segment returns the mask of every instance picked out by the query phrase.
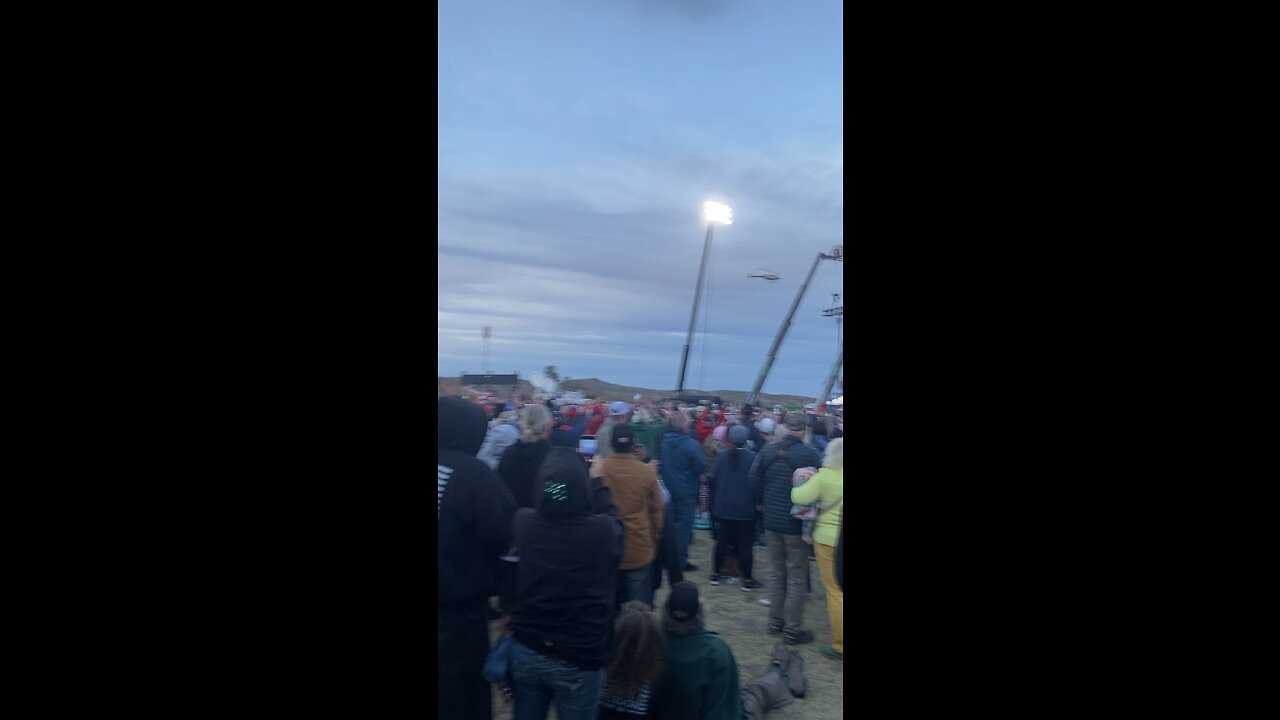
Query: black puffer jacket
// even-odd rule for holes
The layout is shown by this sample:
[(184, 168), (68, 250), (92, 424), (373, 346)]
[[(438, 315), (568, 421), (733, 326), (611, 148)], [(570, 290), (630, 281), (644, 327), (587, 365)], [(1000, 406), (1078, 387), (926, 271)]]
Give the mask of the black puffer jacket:
[(587, 468), (577, 451), (553, 446), (548, 453), (535, 482), (534, 508), (522, 508), (516, 512), (512, 531), (520, 559), (517, 575), (516, 599), (509, 626), (516, 640), (534, 651), (590, 671), (604, 667), (610, 658), (617, 573), (622, 558), (624, 530), (616, 515), (594, 514)]
[(763, 522), (765, 530), (792, 535), (802, 534), (801, 521), (791, 516), (792, 475), (796, 469), (811, 466), (815, 468), (821, 468), (821, 457), (815, 449), (794, 436), (788, 436), (779, 442), (769, 443), (758, 455), (750, 473), (752, 492), (755, 499), (764, 505)]
[(541, 465), (551, 447), (551, 443), (545, 439), (530, 443), (521, 440), (505, 451), (498, 464), (497, 473), (504, 481), (512, 492), (517, 508), (533, 507), (534, 480)]
[(515, 510), (514, 501), (507, 487), (490, 468), (475, 457), (485, 437), (487, 425), (482, 407), (461, 398), (442, 398), (438, 402), (438, 599), (440, 605), (481, 604), (498, 591), (499, 558), (509, 550), (511, 538), (511, 520)]

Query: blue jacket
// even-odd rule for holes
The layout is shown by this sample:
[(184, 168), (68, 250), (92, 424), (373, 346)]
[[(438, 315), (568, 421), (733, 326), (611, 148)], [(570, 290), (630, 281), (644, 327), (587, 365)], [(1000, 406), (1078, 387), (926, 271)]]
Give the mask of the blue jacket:
[[(755, 520), (755, 506), (749, 483), (749, 473), (756, 456), (754, 452), (744, 449), (722, 451), (718, 456), (713, 469), (710, 483), (712, 494), (712, 515), (718, 519), (731, 520)], [(736, 464), (730, 460), (737, 453)]]
[(670, 430), (663, 433), (659, 442), (658, 455), (662, 479), (674, 499), (696, 498), (699, 490), (699, 476), (706, 471), (705, 454), (696, 441), (688, 435)]
[(578, 443), (586, 428), (586, 417), (579, 416), (571, 419), (567, 417), (558, 422), (552, 432), (550, 439), (552, 446), (566, 447), (577, 451)]

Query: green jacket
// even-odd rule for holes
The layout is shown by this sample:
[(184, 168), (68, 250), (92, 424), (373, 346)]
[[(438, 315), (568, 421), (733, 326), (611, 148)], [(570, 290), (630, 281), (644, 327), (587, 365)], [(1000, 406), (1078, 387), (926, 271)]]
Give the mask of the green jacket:
[(648, 453), (648, 458), (652, 459), (657, 457), (657, 450), (658, 442), (663, 431), (667, 423), (660, 421), (647, 423), (633, 423), (632, 427), (637, 441), (645, 447)]
[(689, 636), (666, 635), (667, 653), (665, 671), (654, 687), (654, 701), (662, 710), (662, 717), (671, 720), (741, 720), (742, 710), (738, 670), (730, 648), (716, 633), (704, 630)]

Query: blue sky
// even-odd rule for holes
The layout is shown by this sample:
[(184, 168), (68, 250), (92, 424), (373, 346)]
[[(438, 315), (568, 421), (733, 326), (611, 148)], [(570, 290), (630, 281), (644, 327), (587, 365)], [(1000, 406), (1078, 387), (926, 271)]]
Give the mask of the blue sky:
[[(843, 242), (843, 19), (840, 1), (775, 2), (760, 0), (538, 0), (442, 0), (438, 5), (438, 375), (483, 371), (481, 326), (492, 326), (489, 369), (523, 374), (554, 364), (563, 375), (665, 390), (676, 384), (706, 227), (701, 214), (704, 199), (732, 205), (735, 223), (716, 229), (709, 261), (709, 291), (701, 308), (685, 386), (703, 389), (749, 389), (815, 255)], [(821, 316), (836, 291), (843, 296), (842, 263), (821, 262), (763, 391), (816, 396), (836, 356), (836, 321)], [(767, 270), (783, 276), (772, 283), (746, 276)]]

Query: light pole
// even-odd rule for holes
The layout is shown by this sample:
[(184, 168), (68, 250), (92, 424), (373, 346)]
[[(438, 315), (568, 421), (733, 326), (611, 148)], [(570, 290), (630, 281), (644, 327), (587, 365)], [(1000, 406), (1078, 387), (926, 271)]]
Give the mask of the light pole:
[(706, 270), (706, 264), (715, 224), (732, 225), (732, 210), (729, 206), (719, 203), (708, 201), (704, 203), (704, 216), (708, 224), (696, 287), (694, 300), (685, 344), (683, 350), (678, 382), (675, 394), (680, 397), (683, 393), (689, 352), (696, 320), (701, 293)]

